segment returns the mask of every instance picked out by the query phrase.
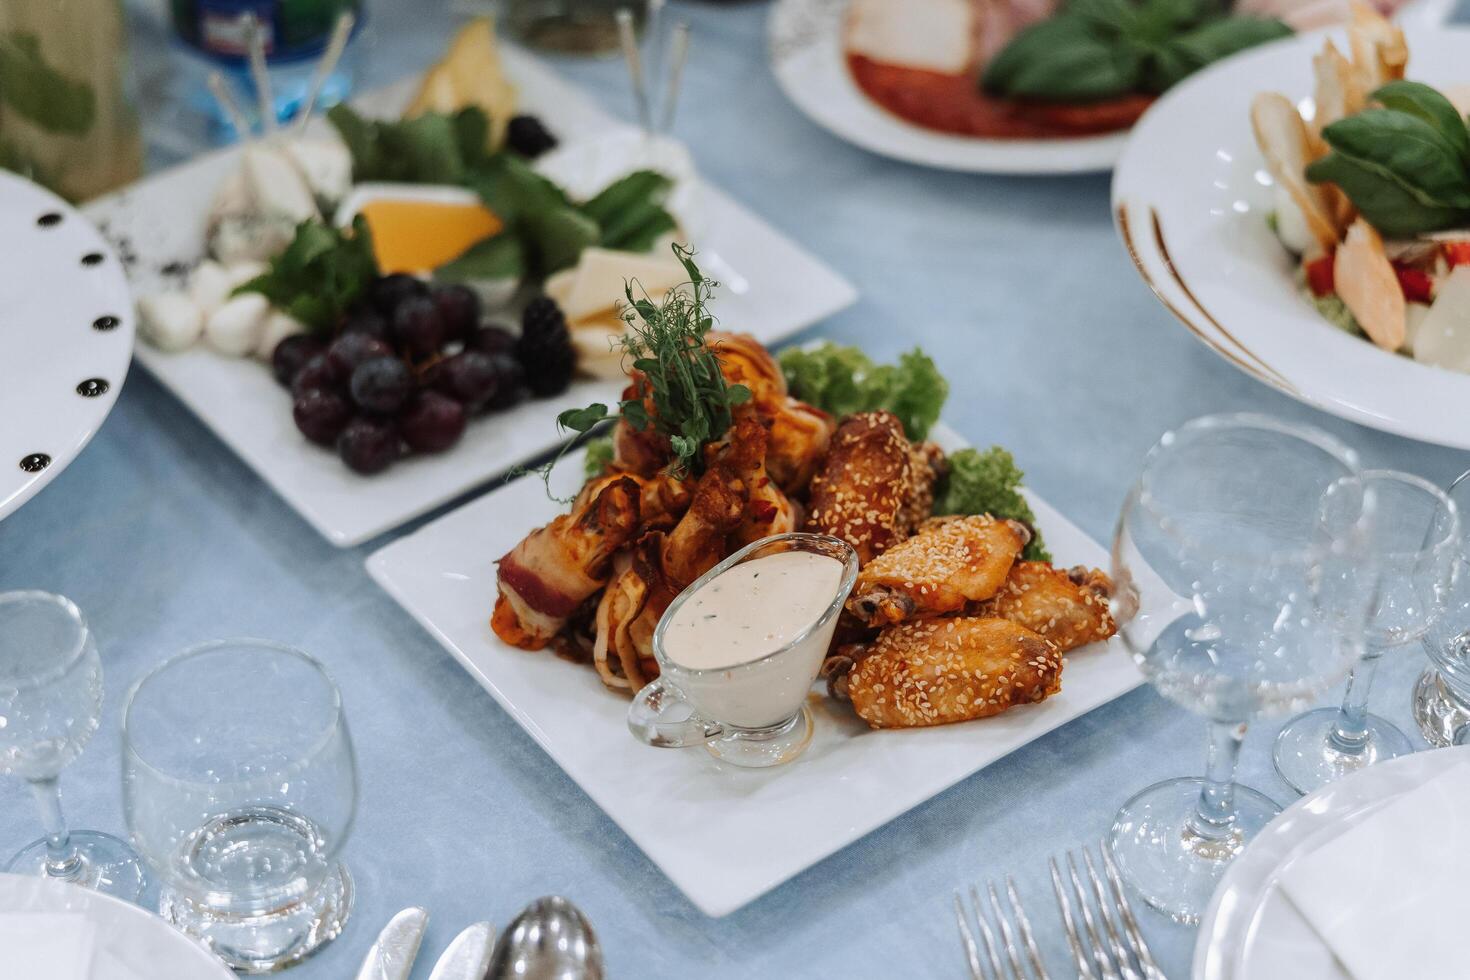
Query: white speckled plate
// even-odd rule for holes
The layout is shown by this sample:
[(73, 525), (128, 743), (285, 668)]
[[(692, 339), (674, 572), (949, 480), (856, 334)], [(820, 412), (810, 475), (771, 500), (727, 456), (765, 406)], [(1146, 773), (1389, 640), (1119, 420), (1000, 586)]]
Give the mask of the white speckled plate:
[(0, 276), (0, 519), (34, 496), (81, 452), (106, 418), (127, 375), (134, 337), (132, 302), (119, 260), (94, 227), (59, 197), (15, 175), (0, 170), (0, 251), (5, 267)]
[(791, 101), (808, 117), (842, 139), (880, 155), (936, 168), (984, 173), (1030, 175), (1097, 172), (1111, 169), (1127, 139), (1126, 132), (1056, 139), (987, 139), (942, 133), (911, 124), (883, 110), (858, 88), (847, 70), (842, 47), (842, 25), (849, 0), (778, 0), (771, 11), (768, 27), (769, 56), (778, 83)]
[[(1446, 446), (1470, 449), (1470, 376), (1424, 365), (1342, 332), (1320, 316), (1296, 288), (1294, 261), (1265, 223), (1273, 198), (1272, 182), (1251, 132), (1247, 111), (1256, 92), (1277, 91), (1294, 100), (1309, 97), (1313, 88), (1311, 59), (1328, 35), (1318, 33), (1282, 40), (1233, 57), (1187, 79), (1157, 102), (1136, 125), (1113, 178), (1112, 202), (1119, 231), (1139, 273), (1169, 311), (1205, 345), (1244, 372), (1312, 406), (1369, 427)], [(1470, 28), (1409, 26), (1409, 78), (1440, 86), (1470, 81), (1470, 64), (1465, 59)], [(1346, 50), (1344, 36), (1333, 34), (1340, 49)]]
[[(501, 643), (488, 625), (496, 588), (495, 561), (529, 531), (562, 511), (536, 478), (522, 478), (440, 518), (378, 551), (367, 560), (368, 571), (408, 613), (426, 628), (702, 911), (714, 917), (730, 913), (881, 825), (1033, 740), (1136, 687), (1143, 679), (1118, 639), (1069, 652), (1060, 695), (980, 721), (922, 729), (871, 731), (846, 707), (813, 693), (817, 730), (807, 753), (791, 764), (770, 770), (735, 770), (719, 764), (701, 749), (660, 749), (641, 744), (627, 730), (628, 699), (605, 688), (594, 670), (545, 652), (529, 653)], [(1049, 548), (1061, 565), (1107, 566), (1106, 551), (1035, 495), (1028, 495)], [(583, 468), (581, 452), (565, 458), (556, 472), (561, 496), (574, 492)], [(958, 434), (940, 425), (932, 436), (948, 449), (964, 446)]]
[[(68, 883), (14, 874), (0, 874), (0, 921), (16, 915), (16, 925), (25, 925), (24, 916), (45, 916), (42, 923), (57, 916), (80, 916), (91, 926), (94, 943), (91, 969), (85, 976), (91, 980), (234, 980), (235, 974), (202, 945), (179, 932), (156, 915), (136, 905)], [(24, 951), (0, 950), (0, 968), (10, 961), (7, 957)], [(0, 969), (8, 979), (12, 974)]]
[[(220, 356), (202, 345), (179, 353), (165, 353), (141, 342), (137, 358), (313, 526), (336, 546), (351, 547), (423, 514), (555, 448), (561, 442), (554, 420), (566, 408), (616, 401), (622, 385), (580, 380), (558, 398), (529, 401), (511, 411), (472, 422), (459, 445), (442, 454), (406, 459), (374, 477), (356, 476), (331, 452), (308, 443), (293, 426), (290, 399), (258, 361)], [(700, 186), (700, 236), (694, 243), (705, 271), (723, 283), (716, 302), (723, 325), (772, 344), (852, 304), (857, 292), (845, 279), (715, 187)], [(198, 158), (89, 205), (86, 212), (135, 257), (129, 276), (140, 295), (169, 285), (168, 264), (194, 262), (203, 255), (206, 211), (220, 181), (238, 165), (238, 149), (227, 149)], [(588, 97), (531, 56), (506, 45), (507, 70), (519, 86), (522, 105), (568, 141), (626, 130), (594, 105)], [(390, 86), (359, 101), (365, 112), (394, 116), (411, 94), (411, 86)]]

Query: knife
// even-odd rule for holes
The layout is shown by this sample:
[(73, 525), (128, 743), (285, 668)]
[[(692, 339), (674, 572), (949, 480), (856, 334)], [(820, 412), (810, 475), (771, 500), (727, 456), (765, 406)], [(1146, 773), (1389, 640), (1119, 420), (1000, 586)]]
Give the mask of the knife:
[(449, 945), (436, 963), (428, 980), (483, 980), (488, 970), (494, 944), (495, 928), (490, 922), (478, 922), (464, 929)]
[(419, 907), (411, 907), (398, 912), (385, 926), (370, 949), (354, 980), (407, 980), (425, 930), (428, 917), (427, 911)]

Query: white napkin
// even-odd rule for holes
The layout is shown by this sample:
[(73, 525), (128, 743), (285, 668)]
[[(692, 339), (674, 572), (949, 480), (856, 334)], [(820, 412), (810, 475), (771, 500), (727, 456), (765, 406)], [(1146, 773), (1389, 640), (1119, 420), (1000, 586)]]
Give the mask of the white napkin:
[(1463, 885), (1470, 877), (1470, 839), (1465, 830), (1470, 813), (1470, 764), (1460, 764), (1398, 798), (1331, 842), (1294, 863), (1281, 877), (1281, 888), (1354, 980), (1394, 980), (1464, 976), (1467, 971)]
[(29, 980), (91, 980), (96, 927), (80, 913), (0, 913), (0, 977), (25, 978)]

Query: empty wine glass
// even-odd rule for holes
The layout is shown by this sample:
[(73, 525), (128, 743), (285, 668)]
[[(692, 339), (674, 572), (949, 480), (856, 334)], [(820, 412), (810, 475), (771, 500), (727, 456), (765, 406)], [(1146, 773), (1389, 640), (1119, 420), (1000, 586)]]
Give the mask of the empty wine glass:
[(133, 902), (142, 894), (146, 878), (138, 855), (121, 839), (98, 831), (69, 831), (62, 815), (59, 772), (77, 758), (98, 727), (102, 704), (102, 669), (95, 640), (78, 608), (65, 597), (39, 591), (0, 592), (0, 771), (28, 779), (38, 803), (46, 836), (22, 849), (6, 866), (5, 871), (58, 878)]
[(352, 906), (352, 879), (337, 857), (353, 822), (357, 797), (356, 764), (339, 692), (320, 664), (304, 653), (262, 640), (227, 640), (195, 647), (155, 668), (131, 690), (124, 714), (124, 803), (131, 838), (162, 882), (159, 912), (171, 923), (204, 941), (234, 969), (247, 973), (275, 971), (308, 955), (341, 933)]
[(1377, 506), (1368, 542), (1380, 579), (1378, 596), (1368, 619), (1363, 660), (1354, 669), (1341, 707), (1315, 709), (1292, 719), (1278, 734), (1273, 753), (1276, 770), (1299, 793), (1307, 793), (1363, 766), (1413, 752), (1409, 738), (1392, 723), (1367, 711), (1366, 705), (1379, 661), (1384, 652), (1421, 640), (1442, 611), (1460, 548), (1460, 525), (1457, 508), (1441, 488), (1418, 477), (1396, 471), (1372, 470), (1362, 472), (1359, 491), (1373, 493)]
[(1126, 645), (1156, 691), (1210, 720), (1211, 732), (1205, 777), (1171, 779), (1145, 789), (1122, 806), (1110, 830), (1108, 845), (1124, 876), (1150, 904), (1182, 923), (1196, 923), (1226, 866), (1280, 809), (1265, 795), (1234, 783), (1239, 749), (1249, 719), (1304, 706), (1345, 675), (1360, 653), (1359, 637), (1373, 591), (1371, 568), (1364, 558), (1363, 528), (1371, 513), (1372, 497), (1333, 492), (1358, 471), (1354, 454), (1324, 432), (1244, 413), (1200, 418), (1164, 435), (1151, 452), (1123, 507), (1112, 548), (1113, 610)]
[(1424, 636), (1423, 645), (1433, 665), (1423, 671), (1414, 688), (1412, 710), (1421, 733), (1432, 746), (1441, 747), (1470, 742), (1470, 530), (1465, 527), (1466, 513), (1470, 511), (1470, 472), (1465, 472), (1453, 482), (1448, 492), (1458, 508), (1462, 524), (1460, 545), (1456, 556), (1455, 571), (1446, 590), (1443, 608)]

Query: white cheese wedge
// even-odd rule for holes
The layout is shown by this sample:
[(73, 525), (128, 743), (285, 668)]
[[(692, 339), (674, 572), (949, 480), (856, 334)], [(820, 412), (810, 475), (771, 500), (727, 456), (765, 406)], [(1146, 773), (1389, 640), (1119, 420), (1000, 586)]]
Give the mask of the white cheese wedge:
[(626, 302), (625, 285), (629, 280), (636, 280), (635, 295), (641, 296), (644, 291), (655, 301), (672, 288), (686, 281), (689, 277), (682, 265), (670, 255), (663, 256), (590, 247), (584, 250), (576, 267), (576, 275), (561, 305), (568, 322), (577, 322), (602, 312), (614, 309), (620, 302)]
[(261, 213), (283, 216), (296, 223), (318, 217), (319, 213), (311, 187), (298, 165), (288, 152), (272, 144), (257, 142), (247, 146), (242, 155), (242, 169), (247, 190), (255, 210)]
[(1412, 341), (1414, 359), (1419, 362), (1455, 371), (1470, 373), (1470, 266), (1457, 266), (1439, 284), (1437, 295), (1428, 313), (1419, 324)]
[(577, 368), (583, 374), (604, 380), (624, 381), (626, 376), (623, 365), (623, 348), (617, 342), (625, 330), (625, 324), (610, 313), (602, 317), (577, 323), (570, 330), (572, 344), (577, 356)]
[(264, 295), (252, 292), (233, 297), (206, 319), (204, 326), (204, 339), (214, 350), (227, 355), (241, 357), (253, 354), (260, 344), (265, 322), (271, 311), (269, 302)]
[(1400, 350), (1409, 356), (1413, 356), (1416, 341), (1422, 326), (1432, 308), (1429, 304), (1411, 302), (1406, 304), (1406, 334), (1404, 346)]
[(206, 259), (198, 264), (190, 273), (187, 285), (188, 294), (200, 308), (206, 317), (225, 302), (234, 286), (227, 268), (218, 262)]
[(975, 56), (977, 28), (975, 6), (968, 0), (853, 0), (848, 15), (846, 46), (849, 51), (882, 63), (950, 74), (965, 73)]
[(351, 190), (352, 158), (345, 144), (335, 138), (302, 138), (286, 140), (284, 147), (316, 196), (333, 202), (340, 201)]
[(571, 267), (557, 272), (546, 278), (543, 285), (543, 289), (546, 295), (564, 309), (577, 276), (577, 267)]
[(199, 338), (203, 329), (204, 317), (199, 305), (187, 294), (181, 291), (166, 291), (138, 298), (137, 305), (139, 320), (139, 331), (150, 344), (163, 351), (180, 351), (192, 346)]

